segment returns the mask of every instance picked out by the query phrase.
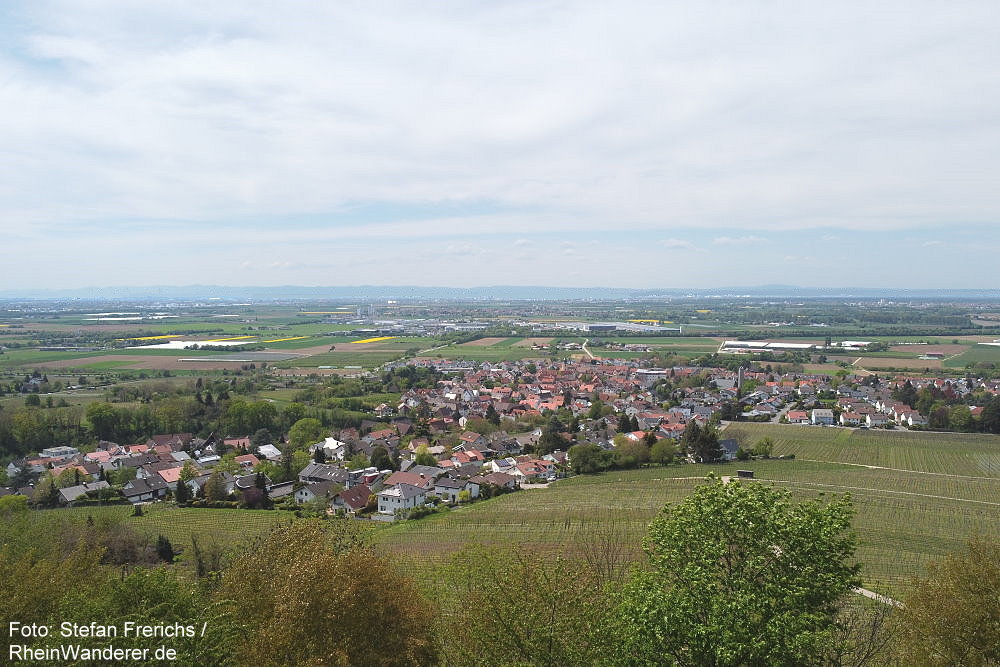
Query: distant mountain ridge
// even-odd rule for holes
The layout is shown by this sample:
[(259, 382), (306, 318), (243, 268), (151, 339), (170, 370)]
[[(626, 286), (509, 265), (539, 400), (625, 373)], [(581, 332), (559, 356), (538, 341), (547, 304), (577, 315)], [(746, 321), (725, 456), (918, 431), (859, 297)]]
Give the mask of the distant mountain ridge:
[(711, 288), (633, 288), (522, 286), (449, 287), (408, 285), (398, 286), (245, 286), (190, 285), (137, 287), (131, 286), (95, 287), (55, 289), (0, 289), (0, 299), (15, 300), (81, 299), (86, 300), (203, 300), (214, 299), (264, 301), (310, 299), (353, 299), (364, 300), (405, 299), (478, 300), (581, 300), (683, 298), (740, 298), (795, 298), (926, 299), (1000, 300), (1000, 289), (881, 288), (861, 287), (803, 287), (784, 285), (738, 286)]

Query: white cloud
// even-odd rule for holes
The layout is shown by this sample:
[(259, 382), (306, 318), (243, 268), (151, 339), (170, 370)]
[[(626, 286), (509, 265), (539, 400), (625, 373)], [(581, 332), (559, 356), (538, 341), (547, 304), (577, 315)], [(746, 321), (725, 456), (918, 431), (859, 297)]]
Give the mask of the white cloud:
[[(702, 229), (717, 245), (759, 243), (781, 231), (833, 227), (849, 232), (943, 226), (957, 219), (987, 231), (1000, 214), (1000, 133), (994, 120), (1000, 101), (991, 64), (1000, 58), (1000, 37), (991, 2), (969, 3), (960, 13), (937, 3), (839, 3), (818, 9), (787, 2), (732, 7), (726, 12), (658, 2), (597, 2), (413, 4), (312, 3), (296, 0), (280, 7), (263, 2), (75, 3), (56, 1), (19, 5), (0, 49), (0, 119), (5, 131), (0, 163), (0, 231), (16, 249), (10, 272), (27, 271), (31, 261), (21, 249), (45, 242), (50, 254), (68, 256), (127, 240), (179, 259), (189, 243), (220, 244), (208, 271), (241, 264), (252, 244), (322, 244), (425, 238), (518, 236), (513, 245), (526, 250), (538, 233), (604, 233), (655, 232), (667, 237), (657, 249), (694, 249), (684, 235)], [(296, 219), (336, 213), (358, 203), (395, 203), (401, 215), (373, 222), (297, 223)], [(446, 203), (479, 201), (497, 204), (483, 215), (448, 213)], [(438, 216), (405, 214), (413, 204), (443, 208)], [(754, 236), (720, 236), (734, 228), (753, 229)], [(539, 263), (534, 283), (554, 274)]]
[(760, 237), (754, 236), (732, 237), (725, 236), (714, 238), (712, 242), (717, 245), (740, 245), (761, 243), (766, 242), (766, 239)]

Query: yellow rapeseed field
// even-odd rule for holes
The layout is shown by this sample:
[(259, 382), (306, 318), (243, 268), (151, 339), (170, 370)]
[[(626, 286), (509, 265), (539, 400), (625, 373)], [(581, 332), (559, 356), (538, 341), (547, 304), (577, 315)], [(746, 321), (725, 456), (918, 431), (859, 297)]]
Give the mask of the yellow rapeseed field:
[(385, 337), (378, 337), (360, 340), (355, 341), (351, 341), (352, 344), (357, 344), (378, 342), (391, 339), (396, 338), (395, 336), (387, 336)]

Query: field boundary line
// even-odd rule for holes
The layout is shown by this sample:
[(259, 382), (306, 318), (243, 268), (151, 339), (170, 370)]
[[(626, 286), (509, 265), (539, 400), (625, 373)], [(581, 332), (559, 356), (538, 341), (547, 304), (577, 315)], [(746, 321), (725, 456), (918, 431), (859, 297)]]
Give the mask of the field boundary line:
[(1000, 507), (1000, 502), (985, 501), (928, 494), (893, 490), (822, 483), (818, 482), (783, 480), (777, 480), (760, 478), (760, 481), (774, 482), (789, 485), (793, 487), (798, 486), (818, 486), (839, 489), (858, 490), (877, 493), (883, 493), (912, 496), (923, 497), (934, 499), (980, 504)]
[(902, 472), (918, 474), (941, 476), (968, 479), (987, 480), (1000, 482), (1000, 477), (992, 477), (974, 476), (935, 472), (893, 468), (889, 467), (855, 463), (800, 458), (796, 457), (796, 460), (811, 462), (816, 462), (860, 467), (877, 470), (886, 470), (896, 472)]

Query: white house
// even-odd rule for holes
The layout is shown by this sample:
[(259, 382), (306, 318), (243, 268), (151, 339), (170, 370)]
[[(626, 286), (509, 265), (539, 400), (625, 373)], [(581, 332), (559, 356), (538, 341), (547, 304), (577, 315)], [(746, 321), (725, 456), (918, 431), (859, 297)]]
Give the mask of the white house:
[(469, 490), (471, 498), (478, 498), (480, 486), (477, 483), (466, 480), (458, 480), (446, 477), (442, 477), (435, 482), (434, 487), (434, 493), (438, 496), (450, 503), (457, 503), (459, 493), (464, 490)]
[(833, 412), (831, 409), (813, 409), (811, 415), (812, 424), (817, 425), (831, 425), (835, 423)]
[(426, 490), (406, 483), (399, 483), (380, 492), (377, 497), (378, 501), (378, 510), (380, 514), (392, 515), (398, 510), (410, 509), (422, 505), (426, 502)]

